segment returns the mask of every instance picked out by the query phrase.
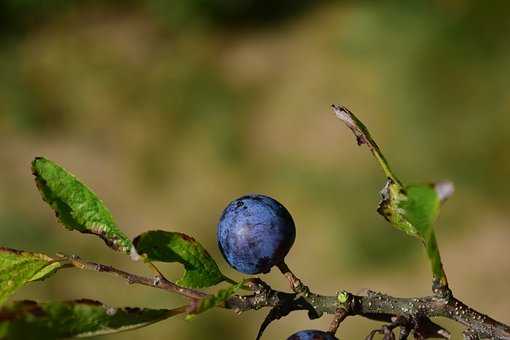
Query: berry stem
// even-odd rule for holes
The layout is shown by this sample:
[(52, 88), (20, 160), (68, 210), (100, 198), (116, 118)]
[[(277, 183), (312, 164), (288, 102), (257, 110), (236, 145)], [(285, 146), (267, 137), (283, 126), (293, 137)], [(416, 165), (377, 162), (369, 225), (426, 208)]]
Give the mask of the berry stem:
[(278, 268), (281, 272), (287, 279), (289, 283), (291, 289), (296, 293), (301, 294), (308, 295), (310, 291), (308, 287), (302, 283), (302, 282), (289, 268), (285, 262), (286, 261), (283, 261), (277, 265)]
[(330, 324), (328, 331), (330, 334), (335, 335), (342, 321), (349, 315), (347, 311), (342, 308), (338, 308)]

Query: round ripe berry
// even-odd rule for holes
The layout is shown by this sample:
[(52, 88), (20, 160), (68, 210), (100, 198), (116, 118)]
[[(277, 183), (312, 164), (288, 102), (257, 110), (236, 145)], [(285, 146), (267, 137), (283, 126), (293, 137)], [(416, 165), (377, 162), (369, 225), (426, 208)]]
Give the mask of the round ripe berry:
[(330, 333), (325, 332), (318, 330), (304, 330), (296, 333), (290, 336), (287, 340), (339, 340), (335, 336)]
[(242, 273), (249, 274), (267, 273), (275, 265), (281, 264), (295, 241), (295, 227), (294, 222), (290, 214), (284, 206), (272, 198), (264, 195), (254, 194), (241, 197), (231, 202), (225, 209), (218, 224), (217, 237), (219, 247), (226, 261), (234, 268)]

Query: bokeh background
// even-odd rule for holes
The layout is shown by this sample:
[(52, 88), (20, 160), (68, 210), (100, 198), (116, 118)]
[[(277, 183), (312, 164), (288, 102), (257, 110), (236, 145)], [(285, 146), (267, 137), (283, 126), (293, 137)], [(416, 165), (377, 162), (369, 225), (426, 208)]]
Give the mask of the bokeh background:
[[(130, 1), (2, 0), (0, 4), (0, 245), (35, 251), (75, 253), (89, 259), (148, 274), (144, 267), (110, 251), (99, 239), (62, 229), (36, 191), (28, 165), (35, 155), (43, 155), (65, 166), (90, 186), (103, 198), (124, 230), (132, 236), (156, 227), (188, 233), (202, 242), (231, 277), (242, 278), (226, 266), (216, 246), (215, 233), (218, 218), (227, 202), (247, 192), (271, 194), (289, 208), (297, 224), (297, 240), (287, 259), (290, 266), (317, 292), (333, 294), (338, 290), (370, 288), (401, 296), (426, 295), (430, 289), (429, 266), (419, 243), (392, 229), (375, 211), (384, 176), (365, 148), (357, 148), (350, 132), (331, 114), (330, 103), (346, 104), (366, 122), (401, 179), (413, 182), (448, 179), (456, 183), (456, 195), (445, 205), (437, 227), (445, 268), (457, 297), (501, 320), (509, 323), (510, 235), (509, 222), (510, 126), (510, 56), (508, 2), (455, 0), (433, 1), (356, 1), (158, 0)], [(116, 278), (93, 272), (63, 271), (43, 283), (35, 283), (19, 292), (14, 298), (51, 299), (94, 298), (111, 305), (170, 307), (179, 305), (182, 299), (147, 288), (130, 286)], [(229, 311), (214, 310), (187, 322), (181, 316), (137, 331), (108, 336), (103, 339), (253, 339), (266, 311), (251, 312), (238, 316)], [(269, 327), (265, 339), (283, 339), (299, 329), (327, 327), (329, 318), (309, 322), (305, 313), (294, 313)], [(345, 321), (339, 332), (342, 339), (362, 339), (376, 323), (353, 317)], [(276, 271), (264, 277), (276, 288), (285, 289), (284, 279)], [(161, 265), (171, 278), (180, 275), (180, 265)], [(438, 320), (458, 337), (460, 328), (447, 321)]]

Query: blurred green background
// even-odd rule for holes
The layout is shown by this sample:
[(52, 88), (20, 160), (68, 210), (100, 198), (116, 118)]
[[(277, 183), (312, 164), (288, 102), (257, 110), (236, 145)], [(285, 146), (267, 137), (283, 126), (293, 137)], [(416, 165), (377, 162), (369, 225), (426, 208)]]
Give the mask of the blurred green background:
[[(384, 178), (366, 149), (357, 147), (352, 136), (328, 108), (332, 102), (348, 106), (365, 121), (403, 181), (453, 180), (457, 194), (447, 203), (438, 222), (437, 231), (446, 270), (455, 293), (467, 303), (509, 323), (510, 235), (509, 222), (510, 126), (510, 56), (508, 3), (458, 0), (430, 1), (353, 1), (161, 0), (129, 1), (3, 0), (0, 4), (0, 206), (0, 245), (35, 251), (72, 253), (149, 275), (144, 267), (112, 252), (97, 238), (63, 230), (36, 191), (28, 165), (34, 156), (43, 155), (65, 166), (90, 186), (103, 198), (124, 230), (132, 237), (148, 229), (161, 228), (189, 233), (203, 243), (231, 277), (242, 278), (226, 266), (215, 244), (216, 223), (227, 202), (250, 191), (268, 194), (280, 200), (292, 212), (298, 228), (296, 241), (287, 263), (317, 292), (333, 294), (338, 290), (370, 288), (401, 296), (426, 295), (430, 289), (429, 268), (420, 244), (392, 229), (375, 211)], [(130, 286), (115, 278), (100, 273), (64, 271), (43, 283), (32, 284), (14, 297), (44, 300), (89, 297), (113, 305), (172, 307), (182, 302), (180, 298), (146, 288)], [(186, 322), (181, 316), (138, 331), (103, 337), (109, 339), (254, 339), (265, 310), (238, 315), (218, 309)], [(310, 322), (305, 313), (294, 313), (269, 327), (265, 339), (283, 339), (299, 329), (328, 327), (329, 317)], [(358, 318), (346, 319), (339, 332), (342, 339), (361, 339), (377, 324)], [(284, 279), (274, 271), (265, 278), (276, 288), (286, 289)], [(177, 277), (182, 269), (177, 265), (161, 265), (170, 277)], [(459, 338), (459, 327), (439, 319)]]

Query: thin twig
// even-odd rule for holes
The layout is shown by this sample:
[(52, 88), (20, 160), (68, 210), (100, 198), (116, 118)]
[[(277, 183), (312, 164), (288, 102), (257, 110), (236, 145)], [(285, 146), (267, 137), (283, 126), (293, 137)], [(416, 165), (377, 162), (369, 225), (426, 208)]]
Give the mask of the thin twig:
[(178, 294), (191, 299), (201, 299), (209, 295), (206, 293), (196, 290), (180, 286), (168, 280), (163, 275), (157, 275), (152, 278), (142, 276), (126, 272), (115, 268), (111, 266), (83, 260), (76, 256), (67, 256), (63, 255), (63, 260), (65, 260), (74, 267), (85, 270), (90, 270), (100, 272), (104, 272), (113, 274), (126, 280), (130, 284), (138, 284), (161, 289)]

